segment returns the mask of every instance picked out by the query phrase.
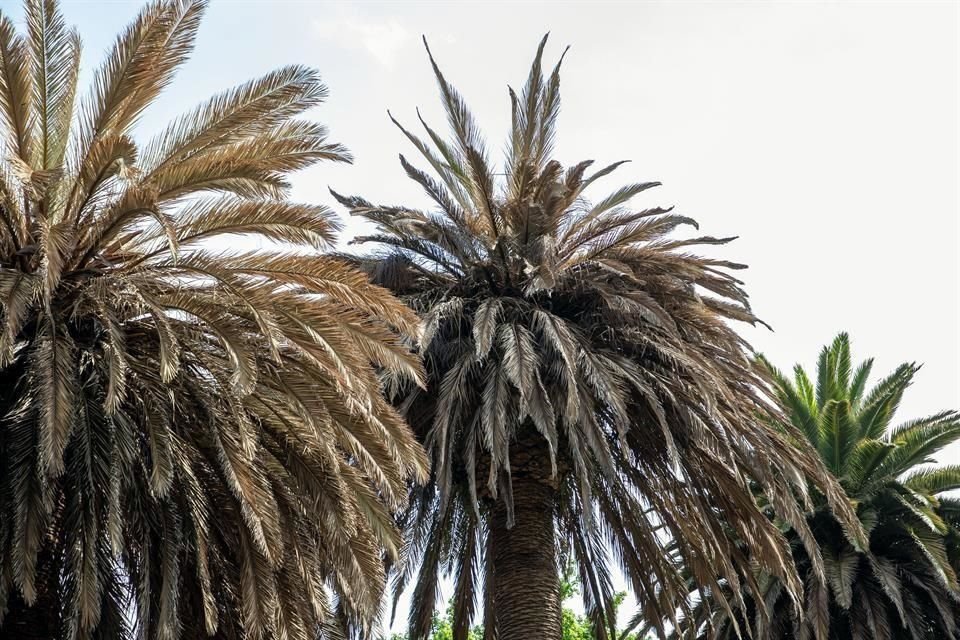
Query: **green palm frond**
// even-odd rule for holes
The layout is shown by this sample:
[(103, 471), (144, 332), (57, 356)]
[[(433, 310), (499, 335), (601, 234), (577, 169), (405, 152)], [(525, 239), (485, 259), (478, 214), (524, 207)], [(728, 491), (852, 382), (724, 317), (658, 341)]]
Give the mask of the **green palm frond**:
[[(800, 637), (912, 640), (956, 637), (960, 615), (959, 553), (960, 520), (954, 499), (944, 494), (960, 487), (960, 470), (954, 465), (929, 467), (943, 449), (960, 438), (960, 414), (951, 410), (892, 426), (896, 409), (919, 368), (911, 362), (902, 365), (868, 390), (872, 359), (854, 368), (850, 360), (850, 341), (843, 333), (831, 344), (823, 348), (818, 361), (816, 403), (803, 368), (797, 365), (793, 381), (786, 378), (762, 356), (757, 363), (771, 380), (782, 408), (797, 430), (805, 434), (843, 486), (869, 537), (869, 547), (859, 547), (850, 541), (822, 499), (817, 496), (816, 510), (807, 518), (823, 559), (825, 582), (817, 578), (816, 559), (807, 556), (803, 530), (787, 529), (798, 570), (805, 579), (805, 619), (794, 615), (794, 604), (781, 593), (769, 599), (769, 591), (747, 591), (745, 609), (730, 616), (712, 596), (701, 603), (699, 638), (736, 638), (736, 621), (757, 640), (785, 640)], [(716, 635), (705, 624), (710, 615), (719, 631)], [(724, 595), (734, 589), (733, 585), (722, 585)], [(809, 430), (811, 422), (820, 426), (816, 433)]]
[(827, 466), (835, 476), (842, 476), (849, 461), (857, 440), (857, 430), (855, 420), (849, 403), (846, 399), (840, 400), (832, 398), (821, 406), (818, 418), (820, 432), (819, 439), (820, 443), (819, 451)]
[(920, 368), (912, 363), (904, 363), (870, 390), (863, 399), (859, 411), (861, 432), (864, 436), (877, 438), (889, 431), (890, 424), (905, 390), (911, 383), (913, 377)]
[(912, 490), (932, 495), (943, 493), (960, 488), (960, 465), (945, 465), (930, 469), (922, 470), (910, 473), (903, 479), (904, 484)]

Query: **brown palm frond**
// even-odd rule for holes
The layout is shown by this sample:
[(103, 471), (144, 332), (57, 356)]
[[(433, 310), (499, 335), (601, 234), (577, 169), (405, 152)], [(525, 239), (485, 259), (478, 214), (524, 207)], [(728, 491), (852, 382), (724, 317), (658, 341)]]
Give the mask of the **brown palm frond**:
[[(542, 67), (545, 40), (540, 43), (527, 83), (519, 95), (511, 91), (512, 118), (505, 177), (496, 181), (481, 134), (464, 100), (429, 55), (453, 137), (447, 142), (425, 123), (425, 140), (397, 124), (435, 172), (431, 175), (401, 156), (402, 169), (428, 194), (436, 210), (417, 211), (334, 194), (352, 213), (377, 225), (376, 234), (360, 239), (382, 249), (353, 260), (421, 313), (425, 327), (421, 345), (429, 382), (428, 389), (402, 388), (395, 399), (431, 455), (431, 484), (415, 493), (403, 521), (409, 536), (395, 575), (396, 595), (415, 579), (409, 630), (412, 638), (425, 638), (441, 574), (451, 572), (459, 594), (454, 623), (461, 638), (475, 610), (468, 602), (482, 588), (477, 576), (487, 574), (483, 604), (488, 632), (504, 638), (555, 637), (559, 620), (549, 621), (558, 585), (553, 571), (523, 572), (543, 555), (553, 559), (553, 540), (576, 561), (591, 616), (600, 628), (612, 626), (611, 565), (620, 565), (648, 620), (656, 620), (660, 634), (692, 617), (690, 578), (706, 592), (728, 584), (757, 588), (754, 570), (758, 564), (780, 580), (787, 595), (799, 600), (802, 590), (784, 536), (761, 509), (769, 500), (785, 508), (789, 522), (803, 522), (804, 507), (788, 497), (805, 490), (808, 478), (828, 500), (854, 540), (863, 534), (839, 487), (816, 456), (796, 446), (797, 436), (769, 426), (775, 413), (763, 379), (752, 369), (750, 349), (729, 325), (729, 320), (757, 323), (740, 282), (729, 273), (742, 265), (698, 256), (696, 248), (726, 243), (732, 238), (677, 239), (671, 231), (697, 222), (663, 208), (635, 208), (632, 200), (660, 183), (642, 182), (621, 187), (592, 205), (584, 201), (583, 190), (624, 163), (617, 162), (588, 175), (589, 161), (565, 169), (551, 157), (559, 105), (559, 64), (547, 74)], [(504, 543), (523, 550), (515, 561), (503, 553)], [(744, 606), (733, 589), (726, 611)], [(546, 527), (531, 545), (533, 525)], [(530, 626), (529, 618), (544, 621), (549, 628)], [(552, 524), (543, 524), (542, 513), (552, 514)]]
[(55, 0), (28, 0), (25, 4), (25, 10), (32, 66), (34, 138), (37, 142), (30, 164), (33, 171), (59, 171), (66, 148), (76, 89), (76, 77), (79, 66), (80, 50), (79, 34), (68, 30), (64, 19)]
[(25, 39), (17, 33), (13, 22), (3, 15), (0, 19), (0, 85), (0, 101), (7, 138), (6, 145), (9, 154), (25, 163), (32, 156), (32, 132), (29, 123), (33, 99), (32, 80), (29, 53)]
[[(342, 258), (322, 254), (332, 243), (340, 226), (323, 206), (289, 202), (282, 197), (292, 171), (323, 161), (348, 161), (346, 149), (328, 141), (325, 127), (298, 118), (327, 95), (314, 70), (293, 66), (219, 95), (142, 146), (133, 136), (134, 125), (190, 55), (206, 1), (158, 0), (146, 6), (115, 42), (73, 118), (79, 43), (53, 0), (28, 0), (26, 37), (17, 35), (9, 19), (0, 15), (0, 134), (4, 147), (0, 180), (0, 637), (14, 637), (23, 627), (47, 637), (292, 638), (339, 637), (339, 629), (368, 633), (380, 609), (385, 558), (396, 558), (401, 542), (391, 514), (405, 503), (407, 482), (425, 477), (428, 461), (398, 411), (380, 395), (386, 383), (423, 385), (423, 367), (408, 345), (421, 331), (418, 316)], [(220, 251), (225, 239), (239, 236), (267, 247), (259, 252)]]

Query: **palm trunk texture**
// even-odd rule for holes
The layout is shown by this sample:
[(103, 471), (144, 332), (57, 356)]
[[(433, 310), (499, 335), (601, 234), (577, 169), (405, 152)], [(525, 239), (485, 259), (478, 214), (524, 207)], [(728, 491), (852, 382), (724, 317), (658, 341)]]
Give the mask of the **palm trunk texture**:
[(490, 543), (493, 561), (492, 574), (492, 588), (498, 640), (561, 640), (561, 616), (560, 585), (556, 555), (554, 515), (556, 489), (550, 475), (548, 452), (542, 442), (526, 446), (518, 442), (511, 458), (515, 526), (508, 527), (507, 510), (502, 499), (498, 500), (491, 518)]

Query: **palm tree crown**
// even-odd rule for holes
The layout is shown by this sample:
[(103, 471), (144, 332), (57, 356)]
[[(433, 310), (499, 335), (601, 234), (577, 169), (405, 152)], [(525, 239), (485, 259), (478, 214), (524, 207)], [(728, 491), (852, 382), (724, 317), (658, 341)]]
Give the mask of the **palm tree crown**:
[[(338, 230), (325, 208), (286, 200), (288, 173), (320, 161), (350, 159), (343, 147), (327, 142), (325, 128), (300, 117), (327, 95), (314, 70), (298, 66), (283, 68), (214, 97), (141, 146), (131, 136), (132, 128), (191, 52), (205, 1), (159, 0), (147, 6), (121, 35), (95, 74), (90, 91), (76, 101), (80, 43), (54, 0), (26, 1), (26, 34), (18, 35), (9, 17), (0, 17), (0, 377), (0, 637), (130, 637), (130, 619), (143, 637), (314, 637), (321, 623), (366, 620), (377, 610), (383, 581), (381, 549), (397, 547), (390, 509), (404, 503), (406, 480), (424, 474), (426, 460), (397, 412), (381, 396), (380, 372), (406, 380), (420, 380), (419, 366), (400, 337), (420, 330), (418, 317), (341, 260), (317, 255)], [(258, 253), (219, 249), (225, 234), (249, 236), (268, 245)]]
[[(400, 157), (404, 170), (432, 199), (434, 211), (375, 205), (361, 198), (337, 196), (352, 213), (375, 223), (378, 232), (357, 241), (385, 245), (386, 251), (357, 261), (424, 316), (426, 328), (420, 345), (431, 384), (425, 389), (404, 385), (398, 400), (433, 461), (431, 484), (416, 492), (405, 522), (410, 539), (395, 579), (398, 592), (419, 570), (411, 614), (411, 638), (425, 638), (436, 602), (439, 574), (454, 573), (456, 637), (465, 637), (483, 580), (485, 628), (503, 637), (550, 637), (559, 630), (559, 599), (521, 603), (531, 591), (558, 593), (554, 543), (578, 562), (586, 606), (603, 638), (613, 621), (612, 553), (651, 619), (670, 618), (683, 596), (685, 583), (676, 557), (665, 551), (673, 542), (706, 589), (718, 578), (751, 580), (745, 557), (727, 544), (726, 526), (750, 541), (756, 559), (791, 585), (788, 552), (778, 531), (755, 506), (747, 479), (758, 479), (799, 528), (806, 525), (791, 492), (805, 489), (802, 477), (812, 476), (831, 497), (839, 494), (815, 457), (789, 446), (784, 436), (756, 417), (770, 413), (743, 342), (726, 322), (756, 322), (740, 282), (729, 273), (742, 265), (692, 254), (691, 247), (726, 243), (732, 238), (676, 237), (671, 232), (695, 221), (662, 208), (635, 209), (629, 202), (658, 183), (629, 184), (590, 204), (584, 191), (624, 163), (618, 162), (591, 173), (591, 160), (565, 168), (552, 157), (559, 106), (559, 64), (546, 75), (541, 66), (544, 37), (521, 95), (511, 92), (512, 127), (503, 174), (496, 173), (470, 110), (430, 57), (454, 138), (448, 142), (423, 121), (426, 140), (398, 125), (432, 170), (432, 175)], [(548, 628), (524, 627), (523, 617), (543, 620), (545, 607), (553, 617)], [(529, 581), (523, 576), (524, 564), (539, 568)]]
[[(813, 571), (805, 550), (798, 543), (796, 532), (789, 530), (797, 566), (806, 584), (803, 617), (797, 617), (778, 580), (764, 576), (760, 591), (750, 595), (748, 609), (754, 612), (751, 637), (776, 640), (800, 637), (845, 640), (922, 640), (957, 637), (960, 628), (960, 585), (956, 576), (960, 566), (960, 500), (945, 494), (960, 487), (960, 465), (929, 466), (944, 447), (960, 439), (960, 412), (949, 411), (895, 425), (893, 415), (919, 367), (906, 362), (871, 388), (868, 384), (874, 360), (853, 365), (848, 336), (841, 333), (819, 356), (815, 380), (798, 364), (790, 378), (762, 357), (759, 364), (774, 381), (777, 396), (795, 431), (820, 455), (828, 469), (839, 479), (870, 538), (865, 549), (849, 541), (821, 500), (808, 520), (822, 553), (825, 572)], [(736, 634), (721, 610), (713, 609), (721, 634), (706, 633), (704, 637), (736, 638)]]

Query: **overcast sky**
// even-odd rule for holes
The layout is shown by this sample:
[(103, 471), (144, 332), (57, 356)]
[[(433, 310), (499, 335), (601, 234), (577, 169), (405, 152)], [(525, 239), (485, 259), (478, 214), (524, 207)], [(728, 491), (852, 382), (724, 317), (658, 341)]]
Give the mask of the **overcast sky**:
[[(396, 154), (416, 155), (386, 117), (388, 107), (401, 121), (416, 124), (416, 106), (439, 127), (443, 125), (437, 92), (419, 36), (425, 33), (446, 76), (462, 91), (487, 133), (492, 150), (502, 150), (510, 118), (506, 84), (522, 85), (539, 38), (550, 30), (549, 63), (571, 44), (564, 66), (558, 156), (562, 162), (631, 160), (602, 186), (658, 179), (665, 186), (645, 194), (637, 205), (668, 204), (699, 221), (704, 234), (741, 236), (720, 254), (751, 266), (745, 277), (755, 310), (775, 331), (744, 329), (747, 338), (784, 368), (798, 361), (812, 366), (819, 348), (842, 329), (851, 332), (856, 357), (876, 356), (875, 371), (887, 372), (906, 359), (925, 364), (901, 406), (901, 420), (960, 406), (960, 265), (958, 261), (958, 195), (960, 167), (958, 131), (958, 4), (954, 2), (826, 2), (412, 3), (240, 2), (213, 0), (193, 58), (142, 124), (147, 134), (207, 96), (288, 62), (318, 67), (331, 89), (331, 99), (314, 113), (357, 157), (353, 166), (320, 166), (297, 176), (293, 197), (334, 205), (326, 186), (387, 203), (422, 204), (419, 188), (404, 177)], [(140, 2), (66, 2), (64, 11), (85, 37), (85, 71), (96, 65), (118, 31), (134, 16)], [(19, 1), (0, 0), (0, 8), (20, 18)], [(960, 447), (947, 457), (960, 464)]]

